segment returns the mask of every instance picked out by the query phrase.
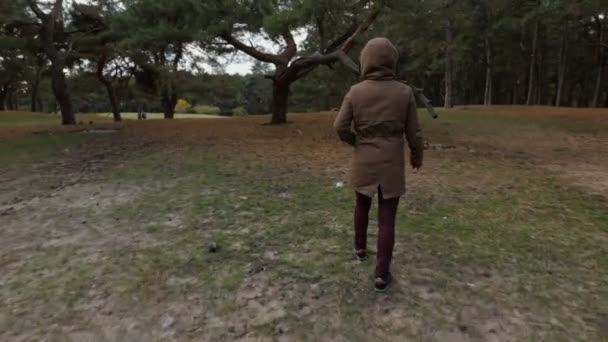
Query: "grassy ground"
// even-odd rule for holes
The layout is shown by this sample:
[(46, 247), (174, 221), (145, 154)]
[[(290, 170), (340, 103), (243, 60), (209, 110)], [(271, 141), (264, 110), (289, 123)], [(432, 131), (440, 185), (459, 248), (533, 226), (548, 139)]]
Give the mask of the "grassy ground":
[[(50, 125), (57, 124), (62, 119), (58, 114), (44, 113), (13, 112), (0, 112), (0, 127), (5, 131), (11, 129), (23, 129), (30, 128), (42, 125)], [(83, 115), (78, 117), (78, 120), (82, 122), (91, 120), (98, 117), (94, 115)]]
[(220, 121), (130, 122), (111, 126), (117, 132), (103, 134), (44, 129), (17, 122), (0, 130), (9, 137), (0, 147), (0, 242), (0, 341), (46, 340), (213, 341), (223, 340), (336, 341), (400, 340), (431, 341), (603, 341), (608, 334), (608, 179), (608, 165), (603, 154), (608, 141), (605, 113), (552, 112), (548, 109), (496, 108), (489, 109), (469, 108), (442, 113), (442, 119), (433, 122), (421, 113), (429, 144), (424, 172), (408, 175), (409, 192), (399, 211), (398, 237), (393, 268), (397, 283), (387, 295), (375, 294), (371, 287), (374, 258), (360, 264), (350, 255), (352, 194), (334, 184), (345, 180), (350, 149), (336, 142), (331, 126), (332, 114), (291, 115), (293, 123), (282, 127), (263, 126), (264, 118), (225, 119)]
[[(15, 128), (33, 126), (35, 125), (54, 124), (60, 121), (60, 115), (49, 113), (37, 113), (15, 112), (5, 112), (0, 114), (0, 127), (5, 128)], [(112, 113), (98, 113), (96, 114), (81, 114), (77, 115), (77, 121), (81, 124), (112, 122)], [(178, 114), (174, 114), (176, 119), (221, 119), (226, 117), (214, 115), (196, 114)], [(122, 118), (126, 120), (137, 120), (137, 113), (126, 112), (121, 114)], [(147, 119), (152, 120), (158, 120), (164, 118), (162, 113), (147, 113)]]
[[(204, 118), (207, 119), (211, 118), (216, 119), (227, 118), (222, 116), (217, 115), (195, 114), (185, 114), (175, 113), (175, 119), (200, 119)], [(164, 119), (164, 113), (146, 113), (147, 119), (151, 120), (155, 120)], [(121, 115), (123, 119), (128, 120), (137, 120), (137, 113), (127, 112), (129, 113), (122, 113)], [(113, 114), (109, 113), (98, 113), (97, 115), (101, 117), (111, 119)]]

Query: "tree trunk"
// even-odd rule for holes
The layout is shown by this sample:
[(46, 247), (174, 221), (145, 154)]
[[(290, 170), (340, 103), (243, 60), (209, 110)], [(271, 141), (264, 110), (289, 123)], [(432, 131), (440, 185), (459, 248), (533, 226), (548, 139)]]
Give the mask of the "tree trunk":
[(559, 58), (558, 75), (558, 79), (557, 83), (556, 92), (555, 106), (561, 106), (564, 88), (564, 85), (566, 74), (568, 50), (568, 31), (567, 29), (568, 25), (566, 22), (566, 29), (562, 36), (562, 40), (560, 48)]
[(287, 113), (289, 97), (290, 85), (289, 83), (280, 83), (274, 82), (273, 85), (272, 100), (271, 109), (272, 115), (271, 124), (283, 124), (287, 122)]
[(59, 63), (55, 61), (52, 65), (52, 72), (51, 76), (52, 80), (52, 87), (54, 95), (59, 105), (61, 111), (62, 121), (62, 125), (75, 125), (76, 122), (71, 99), (68, 89), (63, 70), (63, 63)]
[(174, 119), (175, 109), (176, 103), (177, 105), (177, 94), (174, 92), (170, 92), (172, 91), (165, 90), (165, 91), (162, 96), (161, 103), (163, 108), (164, 114), (164, 119)]
[(512, 92), (511, 105), (515, 105), (518, 104), (520, 97), (520, 88), (521, 82), (519, 77), (518, 75), (514, 83), (513, 81), (512, 88)]
[(14, 92), (11, 90), (9, 90), (7, 96), (7, 107), (9, 111), (13, 111), (17, 109), (15, 109)]
[(6, 109), (5, 105), (7, 97), (7, 90), (4, 88), (6, 87), (0, 87), (0, 111), (5, 111)]
[(98, 80), (105, 86), (108, 96), (109, 101), (110, 103), (114, 122), (118, 122), (122, 121), (121, 114), (120, 104), (117, 96), (115, 90), (111, 81), (102, 77)]
[(163, 100), (164, 119), (174, 119), (175, 113), (175, 106), (177, 102), (176, 96), (163, 96)]
[(604, 36), (604, 26), (601, 21), (599, 16), (595, 16), (595, 20), (597, 27), (597, 48), (596, 53), (597, 67), (595, 87), (591, 107), (598, 107), (601, 94), (602, 79), (603, 77), (605, 60), (605, 56), (604, 49), (605, 51)]
[(63, 0), (56, 0), (49, 14), (45, 14), (38, 6), (37, 2), (33, 0), (28, 0), (29, 7), (42, 22), (42, 27), (39, 38), (46, 55), (51, 62), (51, 76), (53, 93), (61, 109), (62, 121), (62, 125), (75, 125), (76, 121), (68, 88), (63, 70), (65, 66), (65, 61), (71, 52), (71, 47), (65, 51), (59, 51), (54, 44), (58, 42), (54, 33), (64, 31), (63, 10)]
[(29, 79), (28, 83), (30, 87), (31, 103), (31, 111), (34, 112), (41, 111), (42, 107), (38, 105), (40, 101), (39, 101), (38, 97), (39, 93), (39, 88), (46, 60), (42, 55), (38, 54), (37, 57), (37, 61), (35, 74), (33, 75), (33, 79)]
[(593, 99), (591, 106), (594, 107), (598, 107), (601, 93), (602, 80), (603, 72), (603, 63), (601, 63), (598, 66), (597, 74)]
[(535, 70), (537, 49), (539, 30), (539, 23), (540, 22), (536, 21), (534, 26), (534, 30), (532, 44), (532, 50), (530, 58), (530, 66), (528, 84), (528, 91), (526, 103), (528, 106), (533, 104), (534, 91), (535, 81)]
[(114, 88), (111, 81), (108, 81), (104, 83), (104, 84), (108, 93), (108, 95), (112, 111), (113, 117), (114, 122), (118, 122), (122, 121), (121, 114), (120, 104)]
[(489, 38), (486, 37), (485, 41), (486, 53), (486, 75), (485, 86), (484, 101), (484, 105), (488, 106), (492, 105), (493, 89), (493, 79), (492, 75), (493, 63), (493, 59), (491, 45)]
[(31, 105), (31, 112), (36, 112), (41, 108), (38, 108), (38, 95), (39, 85), (37, 81), (35, 81), (30, 85)]
[(97, 66), (96, 75), (98, 80), (103, 84), (106, 89), (111, 107), (114, 121), (119, 122), (122, 120), (120, 106), (118, 98), (113, 84), (111, 79), (105, 77), (104, 73), (104, 69), (108, 60), (105, 54), (102, 54), (97, 61)]
[(453, 25), (452, 20), (448, 18), (446, 25), (446, 54), (445, 77), (445, 91), (444, 108), (448, 109), (453, 107), (453, 102), (452, 95), (453, 86), (452, 81), (453, 81), (452, 58), (451, 47), (453, 39)]
[(542, 47), (539, 46), (537, 49), (537, 61), (536, 72), (535, 81), (536, 79), (535, 90), (536, 94), (534, 100), (534, 104), (538, 105), (542, 105), (543, 93), (544, 82), (543, 75), (543, 68), (544, 62), (543, 57), (544, 59)]
[[(167, 80), (164, 80), (169, 83), (165, 85), (164, 90), (163, 98), (162, 99), (164, 111), (164, 119), (174, 119), (175, 109), (178, 99), (175, 82), (173, 78), (170, 75)], [(175, 47), (175, 56), (172, 65), (173, 76), (177, 75), (179, 63), (183, 56), (183, 47), (180, 43), (179, 45)]]

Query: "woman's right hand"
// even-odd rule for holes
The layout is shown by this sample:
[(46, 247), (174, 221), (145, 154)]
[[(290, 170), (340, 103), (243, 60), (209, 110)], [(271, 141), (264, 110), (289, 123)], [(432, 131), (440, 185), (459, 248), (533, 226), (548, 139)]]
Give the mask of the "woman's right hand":
[(413, 152), (410, 156), (410, 163), (413, 169), (418, 170), (422, 167), (422, 158), (420, 158), (414, 153)]

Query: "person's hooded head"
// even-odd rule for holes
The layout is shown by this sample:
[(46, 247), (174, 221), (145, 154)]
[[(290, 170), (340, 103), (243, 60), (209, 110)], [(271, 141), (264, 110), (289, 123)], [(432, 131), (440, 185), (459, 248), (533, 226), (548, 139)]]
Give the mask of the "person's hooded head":
[(389, 39), (380, 37), (372, 39), (367, 43), (361, 52), (360, 58), (361, 72), (361, 78), (368, 80), (389, 80), (395, 78), (399, 55), (397, 50)]

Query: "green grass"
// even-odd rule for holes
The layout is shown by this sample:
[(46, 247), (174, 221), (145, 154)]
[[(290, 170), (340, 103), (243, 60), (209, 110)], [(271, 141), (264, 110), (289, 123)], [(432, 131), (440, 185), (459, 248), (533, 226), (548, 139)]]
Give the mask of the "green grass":
[[(170, 163), (171, 167), (156, 169), (152, 178), (158, 179), (174, 170), (181, 170), (179, 181), (171, 191), (155, 194), (132, 207), (132, 212), (153, 212), (159, 215), (180, 211), (191, 219), (185, 223), (191, 230), (177, 239), (173, 229), (158, 231), (163, 241), (174, 240), (165, 247), (162, 258), (167, 260), (165, 272), (182, 276), (220, 278), (214, 285), (213, 293), (231, 293), (238, 287), (255, 261), (261, 262), (278, 276), (306, 283), (323, 281), (329, 292), (337, 295), (344, 287), (351, 288), (354, 296), (365, 296), (369, 285), (366, 275), (353, 276), (356, 267), (349, 261), (351, 237), (350, 223), (352, 196), (348, 191), (335, 189), (324, 181), (295, 179), (288, 183), (276, 183), (263, 167), (218, 159), (211, 155), (194, 154)], [(607, 274), (601, 270), (608, 270), (608, 247), (600, 237), (606, 236), (608, 224), (608, 203), (602, 198), (585, 194), (561, 185), (557, 180), (518, 166), (513, 166), (511, 173), (517, 186), (504, 192), (487, 194), (473, 200), (456, 191), (448, 191), (440, 199), (429, 199), (422, 193), (411, 194), (400, 212), (399, 237), (409, 242), (405, 246), (416, 246), (432, 259), (441, 258), (433, 267), (451, 277), (464, 269), (499, 269), (506, 276), (516, 277), (533, 287), (544, 286), (544, 293), (526, 293), (530, 304), (542, 310), (545, 296), (562, 296), (565, 301), (579, 296), (564, 290), (564, 286), (581, 282), (599, 282), (608, 286)], [(217, 255), (205, 254), (204, 241), (217, 241), (221, 247)], [(179, 249), (184, 255), (180, 262), (170, 255)], [(341, 303), (340, 309), (350, 313), (351, 303)], [(277, 255), (275, 260), (268, 260), (263, 256), (270, 251)], [(290, 193), (288, 198), (277, 196), (282, 192)], [(588, 302), (600, 311), (599, 303)], [(143, 278), (141, 287), (146, 287), (147, 278)], [(360, 314), (353, 311), (351, 320)], [(130, 170), (139, 170), (133, 164)]]
[[(51, 125), (60, 124), (61, 118), (59, 114), (45, 113), (13, 112), (7, 112), (5, 113), (0, 113), (0, 128), (18, 128), (36, 125)], [(76, 114), (77, 123), (81, 121), (87, 123), (92, 120), (101, 119), (101, 118), (111, 120), (113, 117), (111, 113), (98, 113), (96, 114)], [(175, 119), (202, 119), (227, 118), (218, 115), (198, 114), (185, 114), (175, 113)], [(161, 113), (147, 113), (147, 120), (157, 120), (164, 119), (164, 115)], [(129, 112), (121, 114), (123, 119), (128, 120), (137, 120), (137, 113)]]
[[(417, 211), (415, 215), (402, 214), (401, 218), (407, 222), (404, 232), (421, 233), (432, 237), (442, 248), (468, 258), (472, 261), (496, 263), (501, 261), (506, 262), (514, 256), (518, 261), (517, 265), (520, 270), (531, 270), (545, 267), (549, 261), (569, 265), (573, 268), (581, 267), (587, 263), (597, 262), (608, 267), (608, 249), (595, 238), (608, 233), (608, 203), (602, 197), (590, 195), (564, 187), (555, 179), (543, 179), (543, 176), (530, 171), (520, 171), (517, 177), (521, 179), (539, 179), (538, 182), (523, 181), (524, 186), (503, 193), (489, 194), (474, 200), (459, 198), (458, 194), (452, 194), (441, 199), (430, 208)], [(417, 206), (421, 199), (415, 197), (410, 199), (411, 206)], [(587, 251), (584, 255), (580, 254), (581, 249)]]
[[(215, 115), (203, 114), (184, 114), (176, 113), (174, 117), (176, 119), (201, 119), (222, 118), (226, 118), (224, 117)], [(159, 120), (164, 119), (164, 113), (147, 113), (147, 120)], [(127, 112), (121, 114), (122, 118), (126, 120), (137, 120), (137, 113)], [(113, 115), (110, 113), (97, 113), (99, 117), (111, 119)]]
[(0, 146), (0, 164), (7, 166), (16, 166), (33, 163), (38, 160), (43, 161), (51, 160), (60, 156), (72, 147), (91, 138), (84, 134), (72, 133), (59, 133), (57, 134), (46, 134), (32, 135), (18, 139), (13, 139), (3, 142)]
[[(209, 280), (200, 291), (212, 296), (234, 293), (255, 266), (264, 266), (277, 277), (286, 278), (298, 283), (323, 282), (328, 292), (337, 296), (347, 287), (354, 297), (367, 297), (369, 282), (368, 274), (356, 272), (358, 266), (350, 261), (352, 195), (347, 190), (337, 190), (321, 179), (282, 181), (277, 183), (263, 167), (236, 161), (227, 161), (208, 154), (195, 153), (172, 160), (151, 158), (125, 166), (125, 170), (144, 177), (148, 181), (171, 178), (178, 173), (177, 183), (168, 191), (150, 193), (138, 201), (116, 209), (115, 214), (121, 219), (141, 220), (137, 213), (147, 213), (147, 219), (161, 222), (166, 215), (178, 213), (184, 217), (183, 228), (155, 229), (147, 232), (166, 242), (154, 250), (155, 257), (138, 257), (130, 264), (136, 267), (129, 294), (136, 294), (145, 289), (153, 289), (157, 296), (167, 290), (154, 287), (170, 277), (192, 277)], [(565, 187), (556, 180), (514, 165), (511, 173), (517, 186), (501, 193), (489, 193), (473, 200), (457, 191), (448, 191), (440, 198), (430, 199), (423, 193), (410, 193), (399, 215), (399, 239), (406, 242), (400, 248), (411, 248), (420, 253), (402, 251), (395, 267), (397, 274), (405, 272), (401, 264), (410, 262), (407, 258), (428, 258), (426, 267), (434, 267), (438, 274), (435, 285), (453, 291), (448, 279), (476, 270), (499, 270), (502, 276), (515, 277), (532, 287), (544, 286), (543, 292), (521, 294), (528, 296), (528, 304), (540, 311), (547, 296), (561, 296), (563, 300), (574, 300), (578, 295), (568, 292), (569, 284), (596, 282), (607, 285), (608, 250), (601, 237), (608, 232), (608, 204), (606, 200)], [(343, 319), (357, 319), (360, 313), (352, 307), (353, 303), (344, 302), (337, 307), (347, 315)], [(217, 242), (221, 249), (216, 254), (206, 253), (206, 242)], [(124, 180), (125, 174), (118, 172), (109, 177)], [(596, 310), (601, 310), (598, 303), (588, 302)], [(163, 165), (152, 170), (148, 165)], [(289, 197), (278, 195), (287, 192)]]
[(40, 124), (46, 124), (51, 123), (60, 122), (61, 119), (59, 115), (46, 113), (38, 113), (16, 112), (2, 112), (0, 115), (0, 127), (17, 127)]
[[(0, 112), (0, 128), (8, 129), (15, 128), (22, 128), (35, 125), (60, 125), (61, 121), (61, 115), (52, 113), (42, 113), (20, 112)], [(94, 121), (98, 122), (101, 117), (112, 119), (112, 115), (106, 115), (98, 116), (94, 114), (76, 113), (76, 119), (77, 123), (87, 123), (90, 121)]]
[[(454, 129), (467, 129), (478, 134), (482, 134), (488, 131), (501, 131), (508, 127), (512, 128), (521, 127), (527, 128), (532, 127), (544, 130), (549, 130), (556, 129), (572, 133), (597, 133), (602, 131), (608, 129), (608, 121), (598, 122), (595, 124), (590, 124), (589, 120), (582, 119), (558, 117), (535, 115), (514, 114), (503, 112), (473, 112), (464, 110), (460, 111), (450, 111), (438, 110), (440, 119), (434, 123), (451, 127)], [(428, 115), (426, 110), (419, 110), (419, 114), (423, 123), (428, 123), (434, 120)]]

